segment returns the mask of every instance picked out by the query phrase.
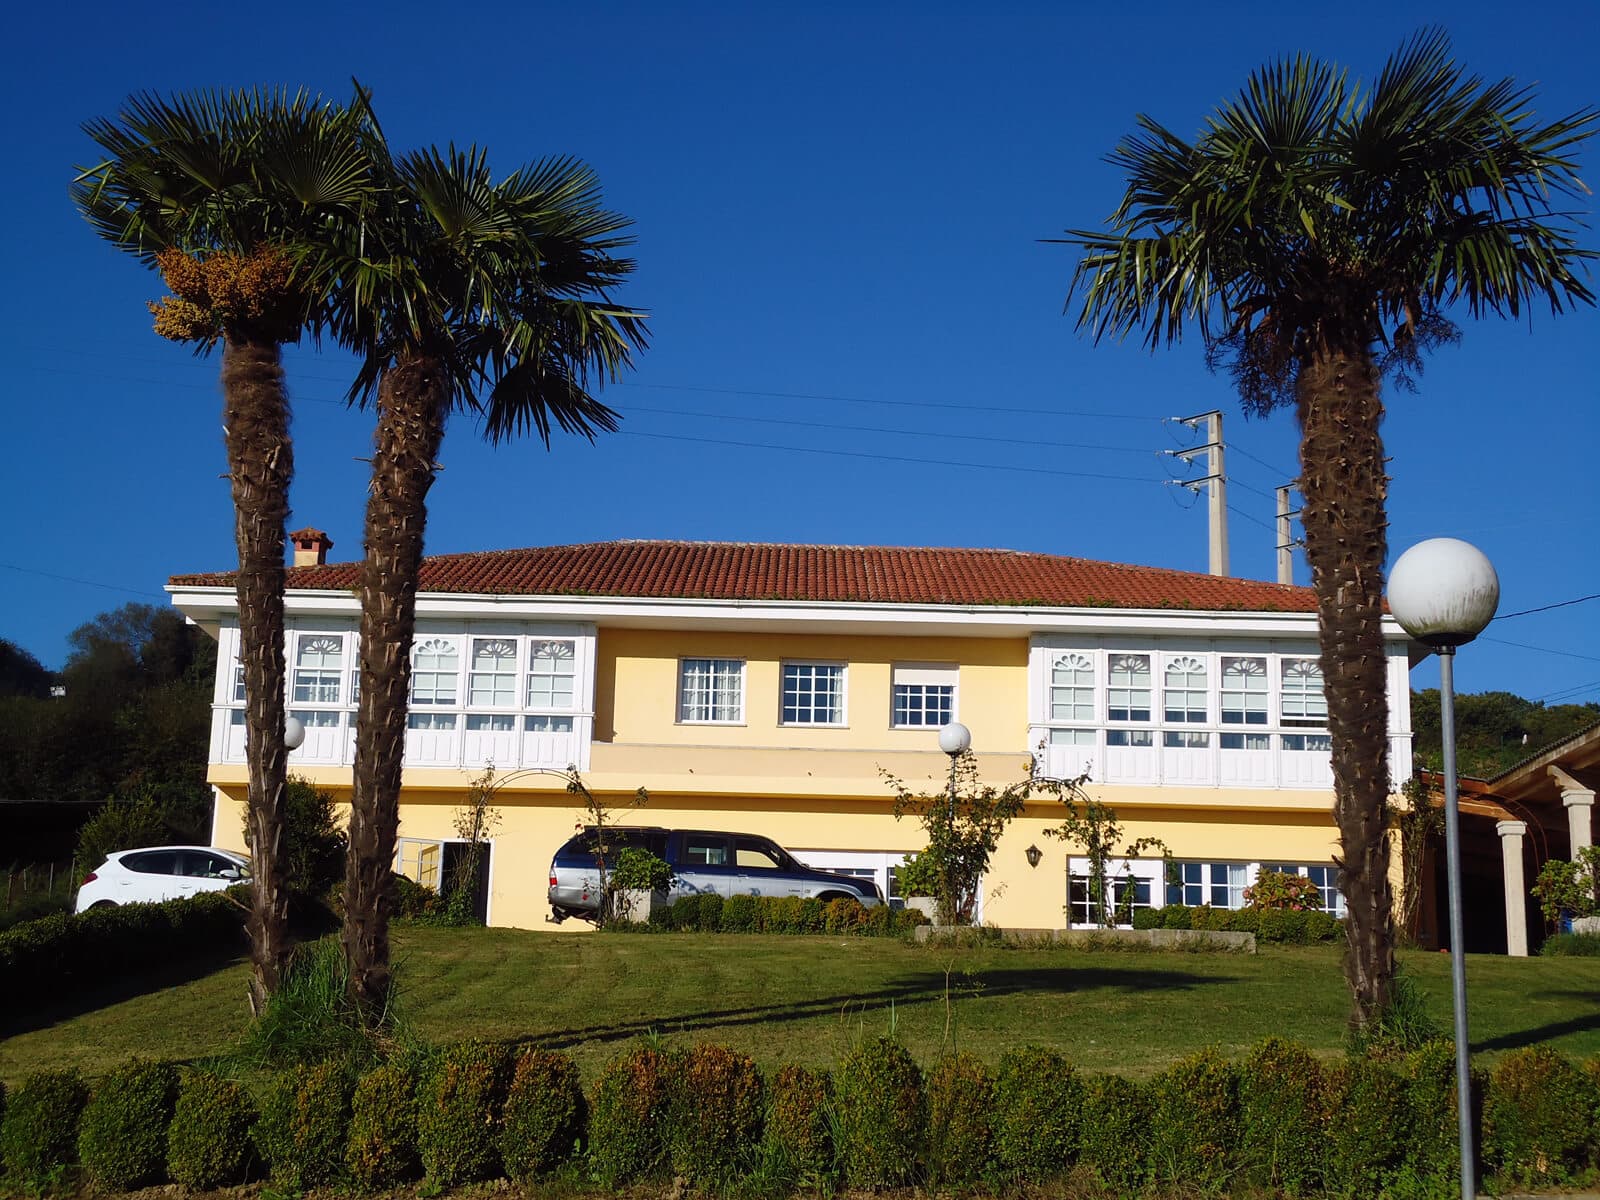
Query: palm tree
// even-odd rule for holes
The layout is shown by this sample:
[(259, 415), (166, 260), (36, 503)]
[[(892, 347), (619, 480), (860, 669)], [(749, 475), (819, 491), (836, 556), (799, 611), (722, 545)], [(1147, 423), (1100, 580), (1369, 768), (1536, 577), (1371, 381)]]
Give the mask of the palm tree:
[(616, 427), (616, 415), (591, 394), (592, 381), (614, 379), (646, 343), (642, 313), (613, 303), (609, 294), (634, 268), (618, 251), (628, 244), (626, 219), (601, 207), (598, 179), (588, 167), (569, 158), (536, 162), (496, 182), (481, 149), (415, 152), (389, 163), (388, 202), (341, 261), (326, 268), (342, 280), (329, 327), (364, 359), (350, 398), (377, 409), (361, 583), (360, 680), (343, 933), (352, 997), (369, 1020), (381, 1020), (390, 982), (388, 917), (411, 668), (415, 599), (422, 556), (427, 497), (449, 413), (463, 408), (478, 415), (492, 443), (531, 430), (548, 446), (553, 426), (589, 438)]
[(1349, 82), (1343, 72), (1304, 56), (1256, 71), (1238, 98), (1217, 110), (1192, 145), (1149, 118), (1108, 157), (1129, 181), (1106, 231), (1073, 230), (1062, 240), (1082, 250), (1072, 287), (1084, 297), (1077, 323), (1097, 340), (1140, 330), (1151, 349), (1178, 340), (1188, 322), (1198, 327), (1211, 363), (1229, 366), (1248, 414), (1293, 405), (1299, 422), (1304, 532), (1318, 611), (1349, 932), (1346, 971), (1358, 1026), (1382, 1013), (1390, 1001), (1394, 971), (1385, 804), (1390, 789), (1382, 616), (1386, 478), (1380, 432), (1382, 376), (1411, 385), (1424, 352), (1458, 336), (1448, 314), (1516, 316), (1536, 301), (1556, 312), (1595, 299), (1581, 276), (1594, 253), (1577, 246), (1574, 217), (1553, 207), (1557, 198), (1588, 192), (1575, 173), (1575, 149), (1596, 130), (1594, 109), (1543, 125), (1535, 117), (1532, 93), (1509, 80), (1486, 85), (1454, 62), (1444, 33), (1427, 30), (1399, 48), (1370, 88)]
[(320, 323), (320, 294), (329, 285), (308, 253), (307, 238), (325, 236), (328, 223), (355, 220), (368, 199), (369, 168), (359, 116), (309, 95), (255, 91), (163, 97), (148, 94), (131, 98), (114, 119), (90, 121), (84, 128), (106, 155), (99, 163), (80, 171), (71, 188), (74, 202), (100, 236), (159, 270), (173, 294), (152, 306), (157, 333), (206, 353), (221, 345), (224, 434), (235, 513), (239, 568), (236, 579), (246, 711), (248, 838), (253, 858), (250, 936), (255, 1008), (275, 989), (288, 955), (287, 898), (280, 849), (285, 788), (284, 543), (293, 455), (281, 347)]

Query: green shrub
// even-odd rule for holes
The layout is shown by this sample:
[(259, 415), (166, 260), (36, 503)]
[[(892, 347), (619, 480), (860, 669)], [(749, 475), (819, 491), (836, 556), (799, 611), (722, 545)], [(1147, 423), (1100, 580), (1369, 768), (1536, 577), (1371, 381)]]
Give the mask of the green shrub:
[(752, 1058), (715, 1045), (697, 1045), (675, 1059), (668, 1079), (664, 1137), (675, 1174), (695, 1184), (723, 1183), (751, 1165), (754, 1148), (759, 1144), (765, 1106), (763, 1081)]
[(1204, 1188), (1218, 1188), (1227, 1180), (1236, 1162), (1240, 1128), (1238, 1071), (1213, 1051), (1205, 1050), (1178, 1062), (1161, 1074), (1150, 1087), (1150, 1121), (1148, 1157), (1152, 1175), (1158, 1182), (1194, 1184)]
[(1136, 930), (1150, 930), (1162, 928), (1162, 909), (1154, 908), (1134, 908), (1131, 918), (1132, 927)]
[(855, 899), (839, 898), (827, 902), (824, 906), (824, 932), (831, 935), (850, 934), (856, 933), (863, 922), (866, 909)]
[(259, 1066), (288, 1069), (300, 1064), (336, 1059), (349, 1064), (364, 1065), (376, 1060), (379, 1050), (349, 994), (348, 966), (342, 947), (336, 938), (328, 937), (296, 946), (277, 987), (268, 998), (260, 1016), (247, 1030), (238, 1048), (241, 1056)]
[(1182, 904), (1170, 904), (1158, 910), (1161, 922), (1160, 927), (1167, 929), (1187, 930), (1193, 928), (1192, 921), (1192, 910)]
[(666, 892), (671, 888), (674, 878), (673, 868), (663, 859), (642, 847), (630, 847), (621, 850), (614, 868), (608, 880), (608, 887), (618, 891), (626, 890), (652, 892)]
[(826, 927), (826, 906), (820, 898), (810, 897), (801, 901), (797, 932), (814, 934), (824, 932)]
[(250, 1131), (257, 1114), (248, 1094), (236, 1083), (202, 1071), (189, 1072), (181, 1082), (168, 1137), (168, 1173), (172, 1180), (192, 1190), (202, 1191), (243, 1182), (253, 1159)]
[(499, 1141), (502, 1107), (510, 1073), (510, 1053), (504, 1046), (473, 1040), (448, 1047), (431, 1063), (417, 1095), (417, 1135), (419, 1152), (427, 1180), (443, 1189), (495, 1177), (500, 1170)]
[(1115, 1075), (1097, 1075), (1086, 1078), (1083, 1088), (1083, 1103), (1079, 1117), (1079, 1162), (1097, 1176), (1106, 1187), (1121, 1191), (1136, 1190), (1145, 1179), (1149, 1121), (1150, 1097), (1146, 1088)]
[(1190, 909), (1190, 928), (1195, 930), (1212, 931), (1224, 931), (1231, 928), (1233, 912), (1225, 908), (1219, 908), (1206, 904)]
[(1000, 1060), (995, 1086), (994, 1143), (996, 1161), (1007, 1178), (1037, 1184), (1066, 1173), (1077, 1155), (1078, 1114), (1083, 1102), (1083, 1085), (1070, 1063), (1053, 1051), (1033, 1045), (1007, 1051)]
[(827, 1174), (833, 1163), (833, 1149), (829, 1126), (831, 1098), (831, 1080), (828, 1073), (790, 1064), (780, 1067), (772, 1079), (768, 1091), (769, 1103), (765, 1121), (765, 1144), (770, 1154), (777, 1159), (781, 1174), (793, 1181), (816, 1183)]
[(286, 886), (297, 893), (315, 896), (323, 895), (344, 877), (347, 837), (335, 813), (334, 794), (301, 777), (290, 776), (284, 794), (284, 816), (280, 857), (286, 876)]
[(134, 1060), (112, 1071), (97, 1084), (84, 1110), (78, 1138), (79, 1159), (99, 1188), (115, 1193), (164, 1182), (166, 1174), (167, 1141), (180, 1083), (176, 1068), (168, 1063)]
[(376, 1067), (360, 1079), (353, 1093), (345, 1164), (358, 1186), (370, 1190), (390, 1189), (420, 1177), (422, 1172), (417, 1133), (417, 1071), (412, 1063), (395, 1061)]
[[(1434, 1180), (1459, 1180), (1460, 1170), (1455, 1051), (1453, 1042), (1441, 1039), (1428, 1042), (1406, 1056), (1403, 1066), (1413, 1121), (1406, 1163), (1419, 1178)], [(1481, 1100), (1482, 1079), (1475, 1072), (1472, 1084), (1473, 1095)]]
[(776, 897), (763, 899), (760, 903), (765, 927), (772, 932), (787, 934), (821, 933), (823, 929), (823, 905), (819, 900), (809, 904), (807, 900), (800, 897)]
[(238, 888), (157, 904), (136, 904), (94, 909), (81, 914), (56, 913), (0, 932), (0, 1015), (37, 1011), (59, 996), (89, 982), (149, 970), (153, 962), (168, 965), (243, 948), (243, 920), (248, 905), (241, 906)]
[(303, 1064), (276, 1077), (265, 1091), (254, 1133), (256, 1145), (268, 1165), (274, 1184), (297, 1193), (333, 1182), (340, 1176), (349, 1139), (351, 1092), (348, 1076), (340, 1065), (331, 1062), (312, 1066)]
[(1334, 916), (1326, 911), (1315, 910), (1305, 913), (1305, 922), (1306, 940), (1311, 943), (1326, 943), (1341, 940), (1344, 935), (1344, 925)]
[(1256, 931), (1258, 939), (1264, 942), (1291, 944), (1304, 944), (1307, 939), (1307, 912), (1298, 910), (1265, 908), (1257, 911), (1258, 927)]
[(1544, 956), (1567, 956), (1600, 957), (1600, 934), (1584, 933), (1561, 933), (1547, 938), (1540, 949), (1540, 954)]
[(971, 1054), (959, 1053), (944, 1058), (929, 1075), (927, 1086), (928, 1115), (927, 1158), (931, 1181), (942, 1184), (964, 1184), (980, 1180), (989, 1169), (993, 1151), (995, 1078), (985, 1065)]
[(391, 884), (394, 904), (393, 915), (398, 918), (409, 919), (422, 919), (443, 915), (444, 903), (438, 892), (420, 884), (403, 875), (396, 873), (391, 875)]
[(721, 927), (724, 932), (741, 933), (755, 932), (758, 927), (758, 908), (757, 897), (741, 894), (728, 897), (723, 906), (721, 917)]
[(1499, 1061), (1491, 1073), (1484, 1105), (1484, 1154), (1490, 1165), (1514, 1180), (1556, 1184), (1567, 1181), (1592, 1161), (1596, 1138), (1594, 1116), (1600, 1104), (1593, 1080), (1563, 1056), (1546, 1047), (1537, 1046), (1515, 1051)]
[(697, 932), (708, 933), (719, 932), (721, 925), (721, 912), (725, 901), (721, 895), (714, 893), (700, 895), (694, 928)]
[(39, 1071), (28, 1076), (9, 1096), (0, 1125), (0, 1157), (5, 1163), (9, 1178), (36, 1188), (44, 1187), (76, 1160), (80, 1123), (89, 1091), (77, 1071)]
[(609, 1187), (659, 1172), (666, 1159), (667, 1150), (663, 1137), (671, 1063), (668, 1055), (650, 1046), (639, 1046), (609, 1061), (601, 1072), (590, 1101), (590, 1161), (598, 1178)]
[(903, 1047), (889, 1038), (877, 1038), (864, 1043), (840, 1061), (835, 1076), (835, 1143), (845, 1183), (852, 1187), (898, 1186), (912, 1181), (922, 1152), (927, 1126), (927, 1106), (920, 1070)]
[(1240, 1135), (1240, 1159), (1249, 1179), (1257, 1185), (1299, 1195), (1315, 1190), (1320, 1181), (1323, 1152), (1322, 1115), (1324, 1088), (1319, 1062), (1305, 1047), (1271, 1037), (1255, 1047), (1239, 1069)]
[(569, 1055), (529, 1048), (516, 1060), (504, 1105), (500, 1147), (501, 1157), (511, 1178), (520, 1182), (529, 1181), (554, 1169), (571, 1156), (584, 1128), (585, 1102), (578, 1070)]
[(1236, 932), (1245, 932), (1255, 934), (1260, 938), (1263, 911), (1249, 908), (1229, 911), (1226, 923), (1222, 928)]
[(1352, 1057), (1324, 1071), (1326, 1132), (1323, 1172), (1325, 1189), (1333, 1194), (1356, 1197), (1376, 1196), (1385, 1189), (1404, 1157), (1412, 1124), (1406, 1082), (1387, 1065), (1367, 1058)]
[(1261, 870), (1254, 884), (1244, 890), (1243, 897), (1247, 905), (1256, 909), (1302, 911), (1321, 910), (1323, 903), (1321, 891), (1307, 876), (1296, 873)]

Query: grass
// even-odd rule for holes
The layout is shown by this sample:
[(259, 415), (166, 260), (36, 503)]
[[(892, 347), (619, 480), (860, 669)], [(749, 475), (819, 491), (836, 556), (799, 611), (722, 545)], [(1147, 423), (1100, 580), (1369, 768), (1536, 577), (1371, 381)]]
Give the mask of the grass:
[[(1208, 1045), (1233, 1055), (1272, 1033), (1332, 1055), (1343, 1047), (1347, 1001), (1336, 948), (1270, 946), (1257, 955), (1116, 952), (992, 947), (937, 949), (882, 939), (620, 934), (602, 936), (406, 927), (395, 931), (402, 1011), (418, 1036), (439, 1040), (474, 1036), (536, 1042), (573, 1053), (587, 1077), (634, 1036), (653, 1033), (672, 1043), (715, 1041), (749, 1053), (762, 1063), (831, 1064), (859, 1039), (892, 1031), (924, 1063), (951, 1043), (993, 1062), (1008, 1047), (1033, 1041), (1059, 1049), (1082, 1067), (1146, 1077), (1181, 1055)], [(126, 986), (100, 1004), (43, 1016), (0, 1044), (0, 1078), (12, 1083), (31, 1070), (75, 1066), (93, 1075), (134, 1054), (188, 1060), (222, 1053), (234, 1047), (247, 1027), (246, 965), (235, 963), (187, 977), (153, 978), (141, 994)], [(1474, 1052), (1487, 1058), (1540, 1042), (1577, 1058), (1600, 1054), (1600, 959), (1471, 957), (1468, 968)], [(1412, 953), (1402, 958), (1435, 1021), (1449, 1029), (1449, 956)]]

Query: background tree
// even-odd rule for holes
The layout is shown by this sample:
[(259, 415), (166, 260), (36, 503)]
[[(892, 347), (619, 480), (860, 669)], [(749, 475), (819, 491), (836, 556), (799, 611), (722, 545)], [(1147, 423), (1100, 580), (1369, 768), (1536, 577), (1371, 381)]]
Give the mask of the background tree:
[(1230, 368), (1247, 414), (1292, 406), (1300, 428), (1302, 518), (1318, 613), (1349, 934), (1346, 967), (1357, 1025), (1375, 1018), (1389, 1003), (1394, 971), (1385, 805), (1390, 786), (1381, 605), (1386, 549), (1386, 477), (1380, 433), (1380, 378), (1412, 382), (1424, 352), (1458, 336), (1446, 312), (1519, 316), (1536, 301), (1556, 311), (1594, 298), (1579, 273), (1594, 254), (1576, 244), (1574, 218), (1554, 207), (1556, 197), (1587, 194), (1576, 173), (1575, 150), (1596, 129), (1593, 109), (1542, 125), (1534, 114), (1531, 92), (1508, 80), (1486, 84), (1452, 61), (1446, 35), (1431, 30), (1403, 45), (1369, 87), (1354, 84), (1343, 71), (1304, 56), (1258, 70), (1237, 98), (1219, 107), (1192, 144), (1145, 116), (1108, 158), (1129, 180), (1105, 231), (1072, 230), (1064, 241), (1082, 250), (1072, 288), (1084, 296), (1078, 322), (1097, 339), (1140, 331), (1151, 348), (1178, 340), (1187, 325), (1198, 328), (1212, 364)]
[(99, 235), (158, 270), (173, 294), (152, 306), (157, 334), (205, 352), (222, 347), (223, 420), (239, 558), (236, 582), (246, 703), (246, 746), (252, 875), (252, 998), (257, 1007), (278, 981), (288, 954), (287, 902), (278, 855), (286, 781), (283, 615), (284, 547), (292, 453), (281, 348), (320, 322), (319, 295), (327, 282), (311, 249), (335, 221), (357, 221), (371, 194), (360, 117), (305, 93), (255, 91), (130, 98), (115, 118), (90, 121), (84, 128), (106, 157), (79, 173), (72, 186), (72, 198)]
[[(1600, 703), (1548, 705), (1506, 692), (1494, 691), (1456, 696), (1456, 725), (1459, 772), (1478, 778), (1492, 778), (1545, 747), (1600, 720)], [(1442, 739), (1439, 690), (1429, 689), (1412, 692), (1412, 717), (1415, 755), (1424, 769), (1442, 770)]]
[(0, 698), (19, 696), (39, 699), (48, 698), (54, 675), (28, 651), (5, 639), (0, 639)]
[(484, 434), (494, 442), (531, 430), (548, 446), (552, 426), (589, 438), (615, 428), (616, 416), (590, 392), (631, 365), (632, 352), (646, 345), (642, 314), (614, 303), (609, 293), (631, 273), (634, 263), (618, 254), (630, 221), (601, 207), (599, 181), (589, 168), (569, 158), (538, 161), (496, 181), (483, 151), (450, 147), (391, 158), (375, 152), (374, 163), (383, 170), (382, 207), (327, 267), (341, 280), (330, 328), (364, 360), (350, 397), (377, 410), (360, 592), (360, 683), (343, 937), (353, 996), (367, 1014), (382, 1014), (389, 985), (388, 919), (417, 591), (423, 548), (427, 497), (449, 413), (463, 408), (482, 417)]

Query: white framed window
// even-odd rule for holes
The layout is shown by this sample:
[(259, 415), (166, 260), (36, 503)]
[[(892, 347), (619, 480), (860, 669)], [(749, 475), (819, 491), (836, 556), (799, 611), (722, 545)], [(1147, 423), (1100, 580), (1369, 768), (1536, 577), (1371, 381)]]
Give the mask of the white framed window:
[(569, 716), (545, 715), (524, 717), (524, 731), (530, 733), (571, 733), (574, 726), (573, 719)]
[(236, 662), (233, 669), (232, 702), (238, 704), (245, 703), (246, 697), (244, 675), (242, 664)]
[(1069, 652), (1053, 656), (1051, 668), (1049, 714), (1052, 722), (1091, 723), (1095, 718), (1095, 673), (1092, 661), (1083, 653)]
[(1108, 729), (1106, 735), (1107, 746), (1117, 747), (1152, 747), (1154, 743), (1154, 732), (1148, 729)]
[(684, 723), (743, 723), (745, 662), (740, 659), (714, 658), (685, 658), (680, 661), (679, 702), (678, 720)]
[(1331, 753), (1331, 736), (1327, 734), (1286, 734), (1281, 735), (1282, 748), (1287, 751), (1327, 754)]
[(576, 685), (576, 648), (574, 642), (567, 640), (536, 640), (530, 643), (526, 679), (526, 708), (572, 709), (575, 705)]
[(437, 732), (450, 731), (456, 728), (456, 714), (436, 712), (413, 712), (408, 715), (408, 729), (416, 731), (428, 731)]
[(1298, 658), (1281, 660), (1281, 722), (1284, 727), (1327, 728), (1327, 705), (1324, 693), (1321, 667), (1316, 659)]
[(1107, 717), (1110, 722), (1142, 723), (1151, 721), (1151, 672), (1150, 657), (1145, 654), (1125, 654), (1113, 653), (1108, 657), (1107, 682)]
[(1204, 660), (1192, 655), (1176, 655), (1165, 665), (1163, 685), (1163, 716), (1165, 724), (1203, 724), (1207, 722), (1208, 704), (1207, 667)]
[(786, 725), (843, 725), (845, 721), (845, 667), (841, 664), (829, 663), (785, 662), (781, 669), (781, 692), (780, 723)]
[(471, 659), (468, 680), (468, 706), (476, 708), (510, 708), (516, 703), (517, 640), (510, 637), (473, 637), (471, 641)]
[(1051, 746), (1092, 747), (1096, 745), (1096, 731), (1089, 729), (1053, 728), (1049, 730), (1047, 742)]
[[(458, 702), (459, 668), (459, 647), (453, 639), (439, 637), (426, 637), (417, 641), (413, 654), (412, 687), (411, 705), (415, 707), (440, 707), (455, 706)], [(439, 728), (439, 726), (413, 726), (412, 728)]]
[(1224, 656), (1221, 660), (1221, 724), (1226, 725), (1267, 725), (1269, 713), (1269, 683), (1266, 658), (1260, 657), (1238, 657)]
[(955, 699), (958, 668), (953, 666), (922, 664), (897, 664), (892, 670), (891, 709), (891, 726), (895, 728), (939, 728), (955, 720)]
[(291, 703), (299, 705), (336, 704), (340, 703), (343, 639), (337, 634), (302, 634), (297, 637), (295, 661), (291, 684)]
[(1262, 751), (1271, 749), (1271, 735), (1266, 733), (1252, 732), (1245, 733), (1224, 731), (1220, 736), (1221, 748), (1225, 750), (1253, 750)]
[(334, 710), (314, 710), (292, 709), (290, 715), (300, 720), (306, 729), (327, 728), (338, 728), (342, 722), (342, 712)]
[(515, 731), (516, 719), (512, 713), (471, 713), (466, 716), (465, 729), (470, 732), (491, 733), (509, 733)]
[(1170, 865), (1166, 891), (1168, 904), (1180, 904), (1192, 907), (1208, 904), (1215, 908), (1239, 909), (1245, 906), (1243, 894), (1250, 881), (1249, 864), (1224, 862), (1176, 862)]

